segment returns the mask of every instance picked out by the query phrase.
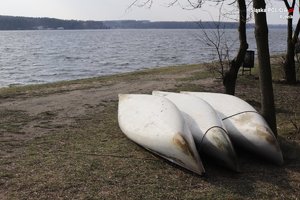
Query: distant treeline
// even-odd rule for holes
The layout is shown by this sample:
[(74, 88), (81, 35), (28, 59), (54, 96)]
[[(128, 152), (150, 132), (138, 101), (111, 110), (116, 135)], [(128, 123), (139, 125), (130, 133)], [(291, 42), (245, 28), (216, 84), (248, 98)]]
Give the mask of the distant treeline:
[[(218, 28), (225, 29), (237, 29), (238, 27), (238, 23), (236, 22), (223, 22), (217, 23), (219, 22), (204, 21), (206, 22), (192, 21), (181, 22), (171, 21), (163, 21), (157, 22), (145, 21), (127, 20), (123, 20), (121, 21), (104, 21), (104, 24), (112, 29), (214, 29)], [(286, 25), (269, 25), (269, 28), (286, 28)], [(247, 28), (254, 28), (254, 24), (250, 23), (248, 25), (247, 23)]]
[[(64, 20), (52, 18), (42, 18), (24, 17), (2, 16), (0, 14), (0, 30), (34, 30), (57, 29), (66, 29), (70, 30), (75, 29), (202, 29), (213, 29), (217, 28), (226, 29), (238, 29), (238, 22), (222, 22), (218, 23), (214, 22), (199, 22), (195, 21), (181, 22), (173, 22), (165, 21), (155, 22), (140, 20), (125, 20), (103, 21), (92, 21), (70, 20)], [(286, 25), (269, 25), (269, 28), (286, 28)], [(255, 24), (248, 24), (246, 28), (253, 28)]]
[(52, 18), (42, 18), (24, 17), (2, 16), (0, 16), (0, 30), (34, 30), (55, 29), (104, 29), (108, 28), (100, 21), (89, 21), (69, 20), (64, 20)]
[(223, 22), (219, 23), (209, 22), (202, 22), (190, 21), (186, 22), (166, 21), (161, 21), (157, 22), (145, 21), (125, 20), (121, 21), (104, 21), (104, 24), (112, 29), (198, 29), (202, 28), (207, 29), (214, 29), (220, 26), (221, 28), (234, 29), (238, 27), (238, 23), (230, 22)]

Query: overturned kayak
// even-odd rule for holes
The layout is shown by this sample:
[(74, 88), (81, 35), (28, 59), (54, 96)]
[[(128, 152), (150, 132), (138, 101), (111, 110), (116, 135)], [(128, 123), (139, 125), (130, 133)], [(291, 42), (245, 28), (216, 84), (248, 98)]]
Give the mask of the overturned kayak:
[(211, 158), (215, 159), (218, 163), (231, 169), (238, 172), (238, 163), (237, 159), (236, 154), (222, 122), (221, 120), (213, 108), (205, 101), (199, 98), (191, 96), (191, 95), (175, 93), (157, 91), (153, 91), (152, 95), (159, 96), (163, 96), (173, 102), (178, 108), (181, 112), (190, 129), (195, 141), (196, 147), (200, 153), (204, 153)]
[(220, 117), (221, 117), (230, 137), (235, 144), (253, 152), (279, 165), (283, 164), (283, 158), (281, 150), (276, 138), (266, 122), (263, 118), (251, 105), (237, 97), (230, 95), (215, 93), (193, 92), (181, 92), (183, 93), (195, 96), (200, 98), (208, 102), (218, 113)]
[(205, 171), (196, 148), (193, 138), (187, 125), (180, 112), (175, 105), (166, 98), (150, 95), (128, 94), (120, 94), (119, 98), (118, 117), (119, 125), (124, 134), (130, 139), (150, 151), (168, 160), (197, 174), (202, 175)]

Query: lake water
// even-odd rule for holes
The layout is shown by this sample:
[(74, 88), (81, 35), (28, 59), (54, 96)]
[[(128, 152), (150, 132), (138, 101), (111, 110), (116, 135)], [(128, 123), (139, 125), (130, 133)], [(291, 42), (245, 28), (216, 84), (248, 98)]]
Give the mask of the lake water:
[[(8, 86), (14, 84), (29, 84), (46, 83), (64, 80), (68, 80), (107, 75), (138, 70), (141, 69), (183, 64), (192, 64), (206, 62), (216, 59), (216, 53), (214, 49), (206, 45), (200, 40), (204, 38), (202, 30), (164, 30), (87, 30), (69, 31), (65, 30), (61, 31), (0, 31), (0, 87)], [(272, 54), (284, 52), (286, 48), (286, 31), (279, 29), (270, 29), (270, 50)], [(226, 30), (227, 40), (229, 44), (234, 44), (230, 48), (234, 54), (237, 48), (238, 42), (234, 42), (239, 38), (236, 30)], [(248, 30), (248, 37), (249, 49), (256, 50), (253, 30)]]

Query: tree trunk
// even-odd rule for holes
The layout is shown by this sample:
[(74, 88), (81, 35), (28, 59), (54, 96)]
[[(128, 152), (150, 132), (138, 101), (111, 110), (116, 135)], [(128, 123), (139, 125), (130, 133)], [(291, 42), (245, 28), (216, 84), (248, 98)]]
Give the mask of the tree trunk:
[(246, 34), (246, 28), (247, 10), (245, 2), (245, 0), (238, 0), (239, 14), (239, 37), (240, 45), (238, 53), (235, 59), (233, 59), (230, 63), (230, 68), (228, 72), (226, 72), (226, 73), (223, 80), (223, 84), (225, 88), (225, 93), (228, 94), (234, 95), (235, 93), (236, 83), (238, 72), (244, 60), (245, 55), (248, 48), (248, 46)]
[(295, 53), (295, 44), (293, 41), (293, 26), (292, 22), (293, 22), (292, 16), (294, 15), (290, 14), (289, 13), (288, 24), (288, 28), (287, 47), (286, 60), (285, 58), (284, 67), (285, 77), (288, 84), (292, 84), (296, 83), (296, 70), (294, 57)]
[[(274, 97), (272, 81), (272, 76), (270, 63), (270, 59), (268, 39), (268, 28), (266, 16), (266, 12), (254, 12), (255, 24), (255, 36), (256, 40), (258, 57), (259, 73), (260, 86), (261, 98), (261, 109), (262, 115), (266, 120), (274, 133), (277, 137), (276, 113), (275, 110)], [(265, 0), (253, 0), (254, 11), (260, 11), (265, 10), (266, 5)]]
[(300, 30), (300, 18), (299, 18), (294, 32), (293, 38), (293, 42), (296, 46), (297, 41), (298, 43), (298, 38)]

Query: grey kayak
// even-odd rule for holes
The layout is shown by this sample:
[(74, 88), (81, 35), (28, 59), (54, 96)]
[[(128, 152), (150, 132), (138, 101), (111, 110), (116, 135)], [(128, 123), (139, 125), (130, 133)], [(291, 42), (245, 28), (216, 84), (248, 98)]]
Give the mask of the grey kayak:
[(200, 98), (206, 101), (216, 110), (218, 114), (222, 119), (225, 126), (233, 143), (238, 145), (259, 155), (279, 165), (283, 165), (283, 158), (281, 150), (276, 138), (267, 123), (264, 119), (251, 105), (239, 98), (231, 95), (216, 93), (192, 92), (183, 92), (181, 93), (192, 95)]
[(191, 133), (185, 121), (180, 112), (172, 102), (165, 98), (151, 95), (133, 94), (120, 94), (119, 96), (118, 119), (119, 125), (122, 131), (128, 138), (150, 151), (168, 160), (197, 174), (202, 175), (205, 171), (198, 153)]
[(183, 116), (186, 120), (193, 136), (198, 150), (200, 154), (205, 153), (209, 157), (215, 159), (218, 163), (235, 171), (239, 171), (238, 160), (235, 151), (226, 131), (221, 119), (219, 117), (213, 108), (205, 101), (199, 98), (189, 95), (185, 94), (165, 92), (159, 91), (153, 91), (151, 95), (161, 96), (165, 97), (174, 103), (182, 113)]

